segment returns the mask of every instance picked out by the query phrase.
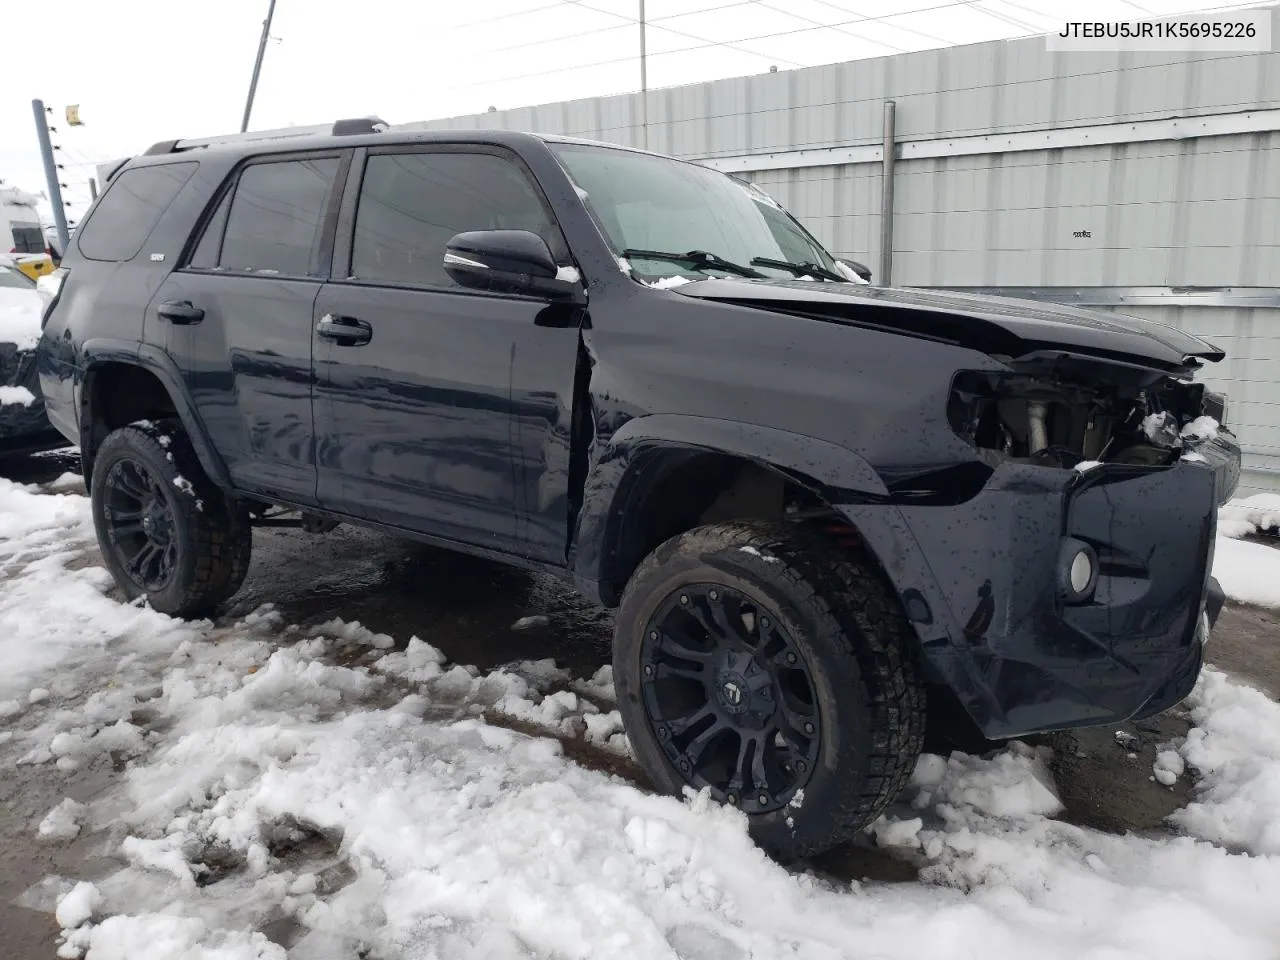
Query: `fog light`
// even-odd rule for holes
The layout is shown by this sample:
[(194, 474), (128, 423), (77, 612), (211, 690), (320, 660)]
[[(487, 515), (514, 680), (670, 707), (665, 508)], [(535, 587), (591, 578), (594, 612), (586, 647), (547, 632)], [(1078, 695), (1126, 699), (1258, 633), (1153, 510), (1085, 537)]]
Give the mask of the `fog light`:
[(1082, 593), (1086, 590), (1093, 576), (1093, 564), (1087, 552), (1082, 550), (1075, 554), (1069, 569), (1069, 582), (1072, 589), (1077, 594)]
[(1076, 602), (1084, 600), (1091, 596), (1096, 586), (1099, 566), (1096, 553), (1090, 545), (1080, 540), (1068, 539), (1063, 543), (1059, 556), (1059, 584), (1062, 595), (1070, 602)]

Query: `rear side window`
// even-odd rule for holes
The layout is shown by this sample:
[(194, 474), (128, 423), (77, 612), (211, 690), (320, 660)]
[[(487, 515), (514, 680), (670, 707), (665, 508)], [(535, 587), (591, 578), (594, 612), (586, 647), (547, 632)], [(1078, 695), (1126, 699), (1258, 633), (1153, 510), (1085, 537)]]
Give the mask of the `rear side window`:
[(362, 280), (442, 286), (455, 286), (442, 267), (446, 243), (458, 232), (495, 229), (529, 230), (542, 236), (555, 255), (564, 243), (531, 183), (513, 162), (492, 154), (443, 152), (376, 155), (368, 157), (362, 182), (353, 240), (351, 274)]
[[(256, 163), (245, 168), (238, 180), (226, 219), (217, 266), (223, 270), (248, 271), (299, 276), (307, 276), (313, 272), (319, 249), (322, 224), (331, 189), (339, 167), (338, 157)], [(203, 237), (197, 249), (197, 257), (212, 254)], [(218, 230), (220, 217), (215, 216), (209, 226), (209, 231)]]
[(199, 165), (195, 162), (184, 162), (135, 168), (123, 171), (113, 180), (90, 217), (77, 231), (77, 242), (80, 252), (89, 259), (104, 261), (127, 261), (137, 255), (163, 213)]

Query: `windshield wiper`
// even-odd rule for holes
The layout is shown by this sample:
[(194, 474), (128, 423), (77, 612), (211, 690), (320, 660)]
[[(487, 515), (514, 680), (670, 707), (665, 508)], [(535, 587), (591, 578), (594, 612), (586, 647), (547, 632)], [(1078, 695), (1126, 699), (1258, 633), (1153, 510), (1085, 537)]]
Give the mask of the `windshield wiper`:
[(750, 261), (752, 265), (787, 270), (798, 276), (805, 276), (836, 281), (847, 282), (847, 278), (811, 262), (796, 262), (760, 257), (756, 257)]
[(658, 260), (690, 265), (695, 270), (717, 269), (744, 277), (762, 279), (766, 276), (758, 270), (729, 261), (707, 251), (695, 250), (684, 253), (678, 253), (628, 248), (622, 251), (622, 257), (629, 258)]

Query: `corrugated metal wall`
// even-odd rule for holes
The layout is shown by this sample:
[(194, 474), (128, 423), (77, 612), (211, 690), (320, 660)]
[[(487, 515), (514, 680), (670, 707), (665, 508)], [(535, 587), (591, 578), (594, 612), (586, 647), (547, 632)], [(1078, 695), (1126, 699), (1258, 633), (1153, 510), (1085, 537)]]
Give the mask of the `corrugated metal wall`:
[[(896, 102), (897, 141), (892, 282), (904, 286), (1053, 288), (1107, 288), (1122, 302), (1127, 288), (1144, 287), (1168, 294), (1167, 305), (1123, 306), (1124, 311), (1174, 324), (1219, 341), (1231, 357), (1206, 376), (1232, 396), (1232, 415), (1246, 449), (1244, 490), (1280, 489), (1280, 85), (1280, 53), (1133, 54), (1046, 52), (1043, 38), (972, 45), (707, 83), (649, 92), (647, 138), (641, 127), (639, 94), (612, 96), (423, 122), (423, 128), (519, 128), (641, 146), (744, 174), (780, 200), (833, 250), (866, 263), (879, 275), (882, 116), (885, 100)], [(1175, 288), (1194, 286), (1231, 287), (1219, 306), (1186, 306)], [(1233, 297), (1258, 293), (1262, 287), (1277, 295), (1276, 308), (1230, 306)], [(1273, 36), (1280, 36), (1280, 8), (1272, 7)]]

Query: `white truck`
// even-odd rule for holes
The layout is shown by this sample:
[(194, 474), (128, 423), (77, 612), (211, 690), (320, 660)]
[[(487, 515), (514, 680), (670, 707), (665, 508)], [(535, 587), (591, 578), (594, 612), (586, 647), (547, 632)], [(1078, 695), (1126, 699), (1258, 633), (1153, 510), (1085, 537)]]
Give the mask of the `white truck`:
[(34, 279), (41, 274), (51, 272), (54, 268), (44, 230), (37, 207), (38, 197), (14, 187), (0, 186), (0, 254), (8, 254), (17, 264), (19, 269)]

